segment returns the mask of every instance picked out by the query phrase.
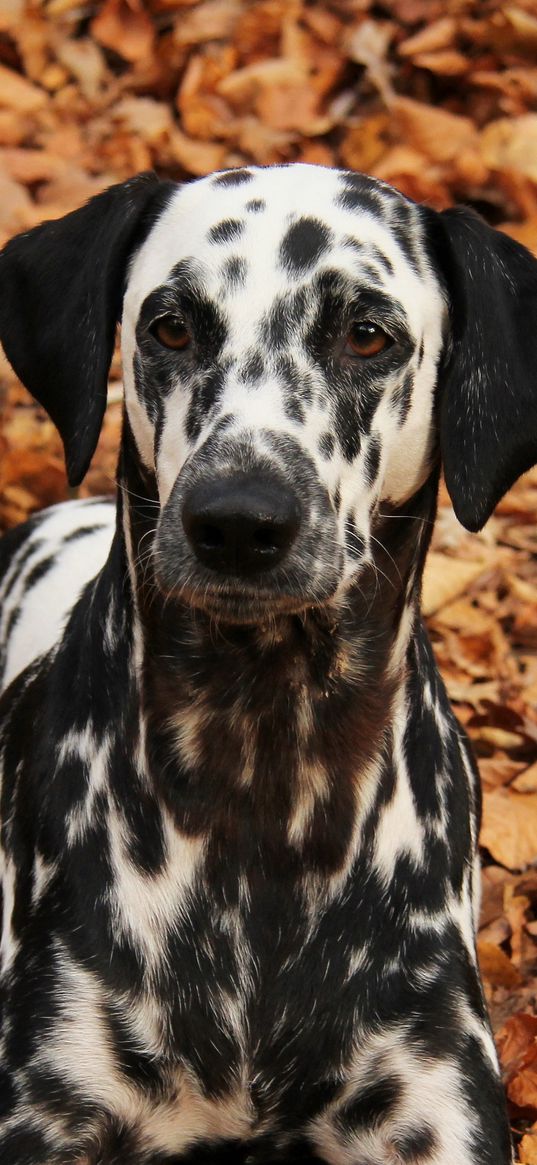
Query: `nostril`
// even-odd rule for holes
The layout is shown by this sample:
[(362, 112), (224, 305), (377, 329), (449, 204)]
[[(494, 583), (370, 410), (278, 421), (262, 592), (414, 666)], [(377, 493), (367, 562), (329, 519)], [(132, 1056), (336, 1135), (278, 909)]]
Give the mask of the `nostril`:
[(252, 542), (259, 550), (271, 552), (281, 549), (286, 540), (284, 533), (281, 528), (279, 529), (270, 522), (256, 528), (252, 533)]
[(225, 536), (222, 530), (218, 526), (208, 523), (200, 523), (197, 528), (196, 533), (196, 540), (198, 545), (203, 549), (208, 551), (222, 549), (225, 544)]

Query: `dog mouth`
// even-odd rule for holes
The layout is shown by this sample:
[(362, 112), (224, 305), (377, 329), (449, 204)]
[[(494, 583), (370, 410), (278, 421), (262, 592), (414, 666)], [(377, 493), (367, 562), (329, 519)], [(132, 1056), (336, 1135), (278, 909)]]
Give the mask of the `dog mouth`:
[(230, 464), (219, 469), (190, 466), (180, 474), (162, 512), (157, 529), (153, 557), (156, 581), (167, 602), (171, 598), (222, 622), (259, 624), (282, 615), (296, 614), (325, 603), (334, 594), (341, 576), (342, 560), (333, 550), (336, 536), (335, 517), (327, 494), (301, 452), (293, 447), (294, 475), (286, 474), (266, 460), (254, 459), (249, 446), (228, 451)]
[(300, 614), (313, 608), (322, 608), (332, 595), (320, 597), (304, 594), (296, 594), (272, 593), (265, 589), (246, 588), (227, 584), (196, 586), (191, 583), (174, 589), (165, 596), (167, 600), (175, 600), (190, 607), (216, 621), (222, 623), (257, 626), (287, 616)]

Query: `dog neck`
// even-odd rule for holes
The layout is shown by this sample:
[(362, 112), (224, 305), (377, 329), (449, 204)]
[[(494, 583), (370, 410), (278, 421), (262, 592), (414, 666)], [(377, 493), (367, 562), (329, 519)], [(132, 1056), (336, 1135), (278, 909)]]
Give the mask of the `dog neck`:
[(183, 833), (210, 836), (210, 851), (217, 862), (235, 845), (254, 861), (286, 863), (334, 874), (344, 866), (382, 775), (408, 662), (409, 649), (419, 621), (418, 599), (422, 569), (434, 516), (437, 480), (432, 477), (402, 510), (388, 512), (384, 506), (374, 528), (375, 560), (337, 602), (252, 626), (224, 625), (188, 604), (160, 594), (152, 572), (151, 545), (156, 522), (157, 484), (132, 458), (121, 458), (118, 538), (127, 564), (133, 614), (133, 650), (138, 696), (145, 733), (146, 765), (152, 783)]

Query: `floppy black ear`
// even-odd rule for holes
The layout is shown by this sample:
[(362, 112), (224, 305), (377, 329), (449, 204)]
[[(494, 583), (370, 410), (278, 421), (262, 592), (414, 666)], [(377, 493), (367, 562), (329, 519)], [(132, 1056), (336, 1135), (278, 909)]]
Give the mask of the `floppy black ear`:
[(82, 480), (97, 444), (105, 407), (108, 373), (113, 352), (116, 324), (121, 310), (125, 273), (130, 254), (149, 228), (171, 184), (161, 183), (155, 175), (145, 174), (112, 187), (61, 219), (43, 224), (11, 240), (0, 254), (0, 337), (7, 356), (18, 376), (51, 416), (63, 438), (69, 482), (74, 486)]
[(471, 211), (459, 208), (431, 216), (433, 249), (447, 286), (450, 304), (451, 334), (440, 379), (440, 439), (446, 484), (458, 519), (471, 531), (481, 529), (499, 500), (521, 474), (537, 462), (537, 262), (523, 246), (487, 225)]

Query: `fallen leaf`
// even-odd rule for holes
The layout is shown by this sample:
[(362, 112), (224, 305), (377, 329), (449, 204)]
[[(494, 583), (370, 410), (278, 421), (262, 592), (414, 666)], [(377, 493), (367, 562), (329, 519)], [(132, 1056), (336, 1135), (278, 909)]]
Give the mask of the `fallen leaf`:
[(469, 119), (406, 97), (396, 96), (389, 103), (393, 121), (393, 128), (408, 144), (413, 146), (434, 162), (451, 162), (463, 151), (470, 150), (479, 153), (479, 138), (473, 122)]
[(43, 90), (12, 70), (0, 64), (0, 106), (4, 106), (15, 110), (19, 113), (33, 113), (41, 109), (47, 104), (48, 96)]
[(504, 789), (497, 789), (483, 792), (483, 821), (480, 840), (482, 846), (486, 848), (498, 862), (512, 870), (523, 868), (537, 860), (537, 794), (514, 793)]
[(530, 1133), (523, 1136), (518, 1149), (519, 1161), (524, 1165), (537, 1165), (537, 1134), (534, 1135)]
[(154, 39), (154, 28), (151, 20), (140, 0), (106, 0), (99, 8), (91, 24), (92, 34), (100, 44), (115, 51), (118, 55), (128, 61), (135, 62), (142, 60), (152, 52)]
[(513, 119), (505, 118), (489, 123), (482, 132), (480, 138), (480, 145), (482, 156), (489, 167), (499, 170), (511, 170), (529, 177), (533, 182), (537, 182), (537, 114), (529, 113)]
[(478, 951), (479, 963), (482, 975), (492, 986), (498, 986), (511, 987), (519, 985), (522, 981), (522, 977), (518, 969), (514, 966), (501, 948), (480, 938), (478, 942)]
[(521, 793), (530, 793), (537, 792), (537, 762), (536, 762), (517, 775), (512, 782), (511, 787)]
[(427, 557), (423, 581), (422, 602), (422, 607), (426, 615), (431, 615), (463, 592), (471, 582), (478, 578), (485, 568), (485, 563), (481, 561), (462, 561), (431, 551)]

